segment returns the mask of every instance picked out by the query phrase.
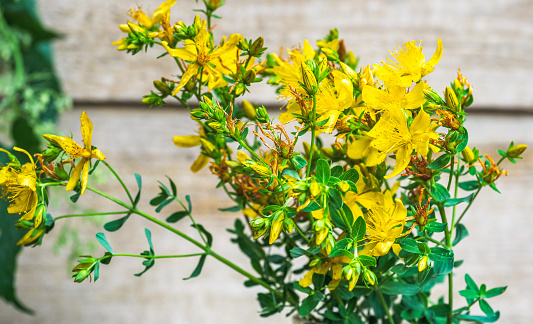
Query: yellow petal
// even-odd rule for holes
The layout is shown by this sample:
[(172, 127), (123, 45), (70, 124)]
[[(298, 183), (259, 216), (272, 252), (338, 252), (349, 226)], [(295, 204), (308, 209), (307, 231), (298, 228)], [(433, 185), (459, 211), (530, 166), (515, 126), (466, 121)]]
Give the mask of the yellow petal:
[(178, 85), (175, 89), (172, 94), (173, 96), (177, 94), (187, 83), (189, 80), (197, 74), (200, 66), (196, 63), (192, 63), (187, 66), (187, 71), (183, 74), (181, 79)]
[(81, 157), (86, 152), (84, 148), (77, 144), (72, 138), (63, 136), (59, 136), (44, 134), (43, 137), (52, 143), (57, 143), (66, 153), (74, 158)]
[(437, 48), (435, 52), (430, 59), (425, 63), (428, 64), (431, 66), (435, 66), (440, 60), (442, 56), (443, 50), (443, 46), (441, 38), (437, 39), (438, 44)]
[(86, 163), (84, 163), (81, 175), (81, 195), (83, 195), (85, 190), (87, 186), (89, 173), (89, 162), (88, 159)]
[(175, 4), (177, 0), (168, 0), (164, 2), (153, 12), (152, 19), (151, 21), (153, 26), (154, 25), (159, 24), (164, 16), (169, 12), (171, 7)]
[(195, 172), (195, 173), (202, 169), (208, 162), (210, 158), (202, 154), (200, 154), (196, 160), (194, 162), (191, 167), (191, 171)]
[(408, 145), (403, 146), (399, 149), (398, 150), (396, 154), (396, 163), (394, 169), (392, 173), (383, 177), (386, 179), (390, 179), (390, 178), (400, 174), (409, 164), (412, 150), (412, 145), (410, 144), (406, 144)]
[(83, 111), (80, 119), (81, 123), (81, 131), (83, 139), (84, 146), (86, 150), (91, 151), (91, 141), (92, 137), (93, 125), (91, 121), (85, 111)]
[(172, 57), (180, 58), (186, 61), (196, 61), (197, 57), (196, 53), (192, 53), (188, 50), (183, 48), (179, 48), (175, 49), (169, 47), (167, 42), (163, 40), (162, 44), (163, 46)]
[(82, 158), (75, 167), (73, 171), (71, 173), (70, 178), (68, 182), (66, 187), (66, 191), (68, 191), (73, 190), (76, 186), (81, 175), (82, 171), (83, 168), (86, 163), (88, 163), (88, 159), (86, 158)]

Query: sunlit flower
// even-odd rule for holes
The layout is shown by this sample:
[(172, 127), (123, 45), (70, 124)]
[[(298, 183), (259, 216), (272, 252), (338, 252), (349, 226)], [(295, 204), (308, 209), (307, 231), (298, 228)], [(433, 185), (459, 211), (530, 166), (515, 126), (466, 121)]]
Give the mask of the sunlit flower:
[(139, 8), (138, 10), (130, 9), (129, 15), (134, 19), (138, 21), (139, 23), (145, 27), (150, 28), (160, 23), (164, 16), (169, 13), (170, 9), (178, 0), (167, 0), (160, 5), (154, 12), (151, 19)]
[[(9, 213), (25, 214), (20, 218), (28, 221), (33, 219), (38, 201), (38, 196), (36, 192), (36, 185), (37, 181), (35, 169), (35, 164), (30, 154), (26, 151), (18, 147), (14, 147), (14, 150), (25, 153), (29, 157), (31, 162), (29, 162), (21, 166), (17, 163), (11, 163), (1, 169), (0, 170), (0, 187), (2, 190), (2, 198), (11, 204), (6, 208)], [(7, 150), (0, 149), (0, 151), (10, 154)]]
[[(387, 179), (400, 174), (409, 164), (412, 151), (415, 150), (418, 155), (426, 156), (429, 150), (430, 145), (429, 140), (438, 138), (438, 134), (433, 131), (430, 117), (422, 108), (409, 127), (407, 123), (407, 119), (402, 109), (391, 109), (386, 111), (379, 121), (367, 135), (373, 138), (370, 145), (385, 155), (396, 152), (396, 160), (394, 169), (392, 173), (384, 177)], [(432, 147), (433, 151), (437, 149)]]
[(186, 61), (191, 62), (188, 66), (179, 83), (171, 95), (174, 95), (182, 89), (192, 77), (196, 76), (200, 69), (207, 74), (210, 90), (214, 87), (218, 87), (227, 84), (224, 82), (220, 82), (222, 74), (227, 74), (232, 71), (225, 66), (235, 65), (234, 59), (232, 64), (224, 64), (221, 58), (223, 54), (233, 51), (237, 51), (236, 46), (242, 37), (240, 34), (232, 34), (222, 46), (214, 50), (210, 40), (210, 34), (206, 29), (202, 29), (195, 38), (194, 42), (185, 40), (185, 48), (180, 48), (174, 49), (169, 47), (167, 42), (163, 41), (162, 44), (171, 56), (182, 59)]
[(385, 82), (403, 87), (410, 87), (413, 82), (417, 82), (423, 77), (430, 73), (434, 70), (434, 66), (439, 62), (442, 56), (443, 47), (441, 39), (438, 39), (438, 45), (436, 50), (432, 57), (426, 62), (421, 45), (416, 45), (415, 41), (406, 42), (405, 44), (396, 51), (391, 51), (391, 53), (397, 61), (395, 62), (387, 58), (388, 63), (382, 62), (383, 66), (376, 64), (374, 66), (374, 72), (377, 77)]
[(74, 159), (81, 158), (81, 159), (72, 171), (68, 182), (66, 188), (67, 191), (72, 190), (75, 188), (81, 176), (81, 189), (80, 193), (83, 195), (87, 186), (90, 160), (93, 158), (100, 160), (104, 160), (105, 158), (104, 154), (99, 150), (92, 147), (91, 143), (92, 137), (93, 125), (85, 111), (83, 111), (80, 119), (81, 123), (81, 131), (83, 139), (84, 147), (82, 147), (76, 143), (73, 139), (69, 137), (45, 134), (42, 136), (51, 143), (59, 146), (69, 155)]
[(368, 107), (377, 110), (383, 110), (403, 108), (404, 109), (419, 109), (426, 101), (423, 90), (429, 87), (425, 82), (421, 82), (416, 85), (413, 88), (410, 92), (406, 93), (406, 88), (394, 85), (390, 85), (386, 87), (386, 90), (369, 86), (365, 86), (363, 89), (362, 98)]

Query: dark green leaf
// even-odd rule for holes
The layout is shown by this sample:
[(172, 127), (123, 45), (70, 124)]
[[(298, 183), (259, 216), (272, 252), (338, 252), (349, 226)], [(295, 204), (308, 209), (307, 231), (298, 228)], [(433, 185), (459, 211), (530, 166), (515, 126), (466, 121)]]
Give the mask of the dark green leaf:
[(353, 182), (355, 183), (357, 182), (359, 178), (359, 174), (357, 170), (354, 168), (350, 168), (352, 169), (349, 169), (340, 176), (340, 180), (348, 181), (348, 180)]
[(317, 161), (316, 174), (317, 182), (324, 184), (327, 184), (329, 180), (331, 173), (330, 167), (328, 162), (324, 159), (320, 159)]
[[(340, 240), (339, 240), (332, 249), (330, 255), (329, 253), (329, 257), (337, 257), (343, 255), (343, 253), (339, 251), (346, 249), (347, 249), (347, 246), (352, 244), (353, 242), (354, 241), (350, 238), (345, 238)], [(353, 247), (349, 248), (352, 249), (353, 249)], [(291, 249), (291, 253), (292, 255), (292, 251)]]
[(420, 291), (420, 287), (417, 285), (413, 285), (406, 283), (395, 281), (390, 280), (381, 285), (379, 289), (385, 294), (388, 295), (397, 295), (414, 296)]
[(359, 216), (356, 220), (352, 228), (352, 237), (357, 241), (359, 241), (363, 239), (366, 233), (366, 223), (363, 217)]
[(307, 161), (302, 157), (298, 155), (297, 155), (292, 158), (292, 161), (295, 166), (299, 170), (306, 166), (307, 165)]
[(429, 258), (433, 261), (441, 261), (443, 262), (452, 260), (451, 261), (453, 262), (454, 255), (453, 252), (444, 248), (438, 247), (434, 247), (432, 248), (431, 249), (431, 254), (429, 254)]
[[(302, 301), (302, 303), (299, 310), (299, 315), (303, 317), (305, 317), (309, 315), (318, 305), (321, 299), (323, 299), (323, 294), (319, 293), (315, 293), (315, 294), (310, 295)], [(320, 295), (322, 295), (322, 298), (320, 298)]]
[(314, 273), (312, 277), (312, 282), (314, 286), (314, 289), (320, 291), (322, 288), (324, 284), (325, 279), (325, 275), (316, 273)]
[(406, 320), (413, 320), (421, 318), (423, 315), (424, 314), (422, 310), (416, 309), (406, 309), (401, 312), (401, 317)]
[(475, 322), (491, 323), (495, 322), (499, 319), (500, 315), (500, 314), (499, 310), (492, 315), (490, 316), (486, 316), (466, 315), (468, 314), (460, 315), (459, 315), (454, 318), (461, 320)]
[(166, 220), (166, 222), (170, 223), (174, 223), (179, 221), (189, 215), (190, 214), (186, 211), (178, 211), (169, 216)]
[(201, 272), (207, 256), (206, 254), (205, 254), (201, 256), (197, 265), (190, 277), (185, 278), (182, 280), (186, 280), (194, 278), (200, 275)]
[(428, 311), (432, 312), (435, 317), (446, 317), (450, 310), (450, 308), (448, 304), (438, 304), (428, 308)]
[(151, 237), (151, 232), (147, 229), (145, 227), (145, 235), (149, 244), (151, 250), (153, 251), (153, 247)]
[(94, 282), (96, 282), (98, 280), (99, 276), (99, 262), (96, 262), (95, 266), (94, 267)]
[(236, 206), (224, 208), (220, 208), (217, 210), (224, 212), (237, 212), (242, 210), (242, 206), (238, 205)]
[(169, 204), (175, 200), (172, 198), (170, 198), (164, 201), (160, 204), (159, 205), (156, 209), (155, 211), (158, 213), (165, 207)]
[(99, 243), (108, 251), (112, 254), (113, 254), (113, 252), (108, 242), (107, 241), (105, 234), (101, 232), (100, 232), (96, 234), (96, 238)]
[(457, 245), (461, 240), (469, 235), (469, 234), (466, 228), (463, 224), (459, 223), (460, 224), (457, 224), (455, 228), (456, 230), (455, 237), (452, 243), (453, 246)]
[(115, 231), (121, 228), (123, 225), (127, 220), (131, 214), (132, 213), (128, 213), (127, 215), (123, 217), (109, 222), (104, 225), (104, 229), (111, 232)]
[(80, 195), (80, 192), (76, 192), (74, 195), (70, 196), (70, 200), (74, 203), (76, 203), (80, 197), (81, 193)]
[(330, 199), (329, 201), (331, 205), (330, 204), (330, 208), (340, 209), (343, 205), (343, 199), (341, 194), (338, 190), (331, 188), (328, 191), (328, 195)]
[(298, 180), (300, 180), (300, 178), (299, 174), (295, 171), (287, 168), (283, 170), (282, 175), (286, 175)]
[(471, 180), (469, 181), (460, 182), (458, 187), (466, 191), (471, 191), (476, 190), (480, 187), (480, 183), (476, 180)]
[(480, 292), (480, 290), (478, 286), (475, 282), (471, 277), (469, 274), (465, 274), (465, 281), (468, 289), (473, 290), (479, 294)]
[(459, 135), (457, 140), (459, 143), (456, 148), (456, 153), (459, 153), (463, 151), (466, 147), (468, 143), (468, 138), (469, 140), (467, 129), (463, 127), (462, 127), (459, 132)]
[(437, 202), (442, 202), (450, 198), (451, 197), (449, 192), (448, 191), (442, 184), (436, 183), (432, 185), (432, 194), (434, 198)]
[(418, 247), (417, 243), (418, 242), (413, 239), (409, 238), (405, 239), (400, 243), (400, 245), (404, 251), (412, 253), (420, 254), (420, 251)]
[(429, 247), (426, 243), (422, 242), (417, 242), (418, 250), (419, 248), (420, 253), (428, 255), (431, 251)]
[(365, 255), (359, 255), (358, 258), (361, 263), (366, 266), (370, 266), (375, 267), (377, 263), (376, 264), (376, 259), (373, 257)]
[(449, 259), (451, 260), (443, 261), (434, 261), (433, 265), (433, 269), (434, 273), (438, 275), (451, 273), (453, 270), (454, 264), (453, 259)]
[(339, 178), (342, 175), (343, 171), (343, 167), (339, 165), (335, 165), (331, 170), (331, 177)]
[(428, 166), (429, 169), (436, 170), (441, 169), (450, 163), (450, 162), (452, 155), (448, 154), (444, 154), (440, 156), (431, 163)]
[(431, 222), (433, 223), (428, 223), (425, 228), (429, 231), (432, 232), (443, 232), (447, 227), (447, 223)]
[(308, 205), (301, 211), (308, 212), (314, 211), (322, 209), (322, 205), (321, 207), (315, 200), (312, 200), (309, 205)]
[(186, 195), (185, 198), (188, 204), (188, 211), (191, 215), (192, 213), (192, 206), (191, 199), (189, 195)]
[(462, 198), (451, 198), (445, 201), (447, 202), (444, 203), (444, 207), (451, 207), (463, 202), (470, 202), (473, 197), (473, 194), (470, 195)]

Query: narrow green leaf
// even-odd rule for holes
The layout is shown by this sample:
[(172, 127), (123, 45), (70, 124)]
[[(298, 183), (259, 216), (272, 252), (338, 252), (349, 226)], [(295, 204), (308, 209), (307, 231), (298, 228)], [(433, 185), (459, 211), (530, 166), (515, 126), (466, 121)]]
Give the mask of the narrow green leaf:
[(94, 267), (94, 282), (96, 282), (98, 280), (99, 276), (99, 263), (101, 262), (96, 262), (95, 266)]
[(217, 210), (224, 212), (237, 212), (242, 210), (242, 206), (238, 205), (236, 206), (224, 208), (220, 208)]
[(192, 274), (188, 277), (183, 279), (184, 280), (188, 280), (199, 276), (202, 270), (204, 264), (207, 257), (205, 254), (201, 256), (197, 265)]
[(455, 226), (456, 230), (455, 237), (452, 243), (453, 246), (457, 245), (461, 240), (469, 235), (467, 228), (464, 225), (460, 223)]
[(433, 223), (429, 223), (426, 225), (426, 229), (431, 232), (443, 232), (447, 227), (447, 223), (431, 222)]
[(470, 180), (468, 181), (460, 182), (459, 185), (460, 188), (466, 191), (471, 191), (476, 190), (480, 187), (480, 183), (476, 180)]
[(451, 207), (463, 202), (470, 202), (473, 197), (474, 193), (470, 195), (462, 198), (451, 198), (445, 201), (447, 202), (444, 203), (444, 207)]
[(142, 180), (141, 175), (140, 175), (136, 173), (133, 175), (135, 176), (139, 191), (143, 190), (142, 189)]
[(166, 220), (166, 222), (170, 223), (174, 223), (179, 221), (189, 215), (190, 214), (186, 211), (179, 211), (170, 215)]
[(478, 286), (475, 282), (471, 277), (469, 274), (465, 274), (465, 281), (468, 289), (473, 290), (479, 294), (480, 292), (480, 290)]
[(324, 159), (320, 159), (317, 161), (316, 174), (317, 182), (324, 184), (327, 184), (329, 180), (331, 173), (330, 167), (328, 162)]
[(487, 291), (484, 296), (486, 298), (490, 298), (495, 297), (502, 294), (506, 291), (507, 287), (506, 285), (505, 287), (501, 287), (493, 288)]
[(479, 297), (479, 293), (473, 290), (465, 289), (467, 290), (463, 290), (459, 291), (459, 294), (464, 297), (466, 298), (475, 299)]
[(145, 229), (145, 234), (151, 250), (153, 251), (153, 247), (151, 238), (151, 234), (150, 229), (149, 231), (146, 227)]
[(428, 166), (429, 169), (436, 170), (441, 169), (445, 166), (449, 164), (451, 159), (452, 155), (448, 154), (444, 154), (440, 156), (431, 163)]
[(291, 177), (297, 180), (299, 180), (301, 179), (298, 173), (294, 170), (286, 168), (286, 169), (283, 170), (282, 175), (286, 175)]
[(360, 216), (356, 219), (355, 223), (352, 228), (352, 237), (357, 241), (359, 241), (363, 239), (366, 233), (366, 223), (363, 217), (361, 216)]
[(490, 316), (494, 314), (494, 310), (492, 308), (485, 299), (481, 299), (480, 298), (479, 303), (480, 308), (485, 315)]
[(191, 215), (192, 213), (192, 206), (191, 199), (189, 195), (186, 195), (185, 198), (188, 204), (188, 211)]
[(100, 232), (96, 234), (96, 238), (99, 243), (108, 251), (112, 254), (113, 254), (113, 252), (110, 245), (109, 244), (104, 233)]
[(123, 217), (109, 222), (104, 225), (104, 229), (111, 232), (116, 231), (122, 227), (123, 225), (127, 220), (130, 217), (131, 213), (128, 213), (127, 215)]
[(155, 211), (158, 213), (165, 207), (170, 204), (170, 203), (174, 201), (174, 199), (172, 198), (170, 198), (164, 201), (160, 204), (159, 205), (156, 209)]
[(491, 323), (495, 322), (499, 319), (500, 315), (500, 314), (499, 310), (492, 315), (490, 316), (480, 316), (464, 314), (465, 315), (459, 315), (455, 317), (457, 319), (467, 321), (476, 322)]
[(413, 239), (409, 238), (405, 239), (400, 243), (400, 245), (404, 251), (412, 253), (420, 254), (420, 251), (418, 247), (417, 243), (418, 242)]

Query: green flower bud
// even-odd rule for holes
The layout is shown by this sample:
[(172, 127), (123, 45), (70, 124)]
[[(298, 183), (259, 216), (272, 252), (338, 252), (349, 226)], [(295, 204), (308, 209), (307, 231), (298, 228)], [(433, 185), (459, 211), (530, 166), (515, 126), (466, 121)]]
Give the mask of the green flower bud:
[(423, 91), (425, 98), (431, 102), (431, 103), (442, 106), (443, 105), (445, 105), (445, 101), (443, 101), (439, 94), (434, 91), (434, 90), (430, 88), (431, 89), (423, 89)]
[(170, 88), (167, 83), (162, 81), (156, 80), (154, 80), (153, 83), (155, 88), (160, 91), (162, 95), (166, 97), (167, 96), (171, 93)]
[(475, 162), (476, 160), (475, 154), (473, 152), (467, 145), (464, 150), (461, 152), (462, 154), (463, 159), (468, 163), (471, 164)]
[(374, 285), (376, 282), (377, 278), (375, 274), (371, 271), (367, 269), (365, 269), (363, 276), (363, 278), (367, 284)]
[(318, 84), (315, 76), (311, 69), (306, 63), (302, 63), (301, 66), (301, 71), (303, 84), (305, 89), (309, 95), (314, 95), (316, 92), (318, 88)]
[(255, 56), (257, 56), (261, 54), (264, 43), (264, 38), (261, 36), (260, 36), (253, 42), (249, 50), (250, 55)]
[(445, 92), (445, 99), (446, 105), (454, 111), (457, 111), (459, 105), (457, 97), (454, 91), (448, 86), (447, 85)]
[(429, 256), (425, 255), (421, 257), (418, 262), (418, 272), (422, 272), (423, 271), (427, 268), (428, 264), (428, 257)]
[(354, 272), (353, 268), (349, 265), (348, 265), (343, 268), (342, 275), (346, 280), (350, 280), (354, 274)]
[(516, 158), (520, 157), (523, 152), (527, 149), (527, 145), (525, 144), (520, 144), (509, 148), (506, 153), (507, 157), (512, 158)]
[(285, 231), (289, 232), (287, 233), (292, 233), (294, 229), (295, 225), (294, 221), (290, 218), (289, 217), (285, 217), (283, 223), (284, 221), (284, 225), (283, 226)]
[(243, 77), (243, 82), (247, 84), (249, 84), (253, 83), (256, 77), (256, 72), (252, 69), (247, 71), (246, 71)]
[(263, 228), (267, 222), (265, 218), (259, 217), (260, 218), (256, 218), (250, 221), (250, 223), (253, 229), (255, 229), (255, 230)]
[(234, 89), (234, 93), (236, 96), (240, 96), (240, 95), (244, 94), (244, 93), (246, 89), (245, 85), (241, 83), (237, 83), (239, 84), (236, 84)]
[(256, 108), (256, 113), (257, 115), (256, 120), (261, 123), (267, 123), (271, 120), (270, 119), (265, 107), (263, 106)]

